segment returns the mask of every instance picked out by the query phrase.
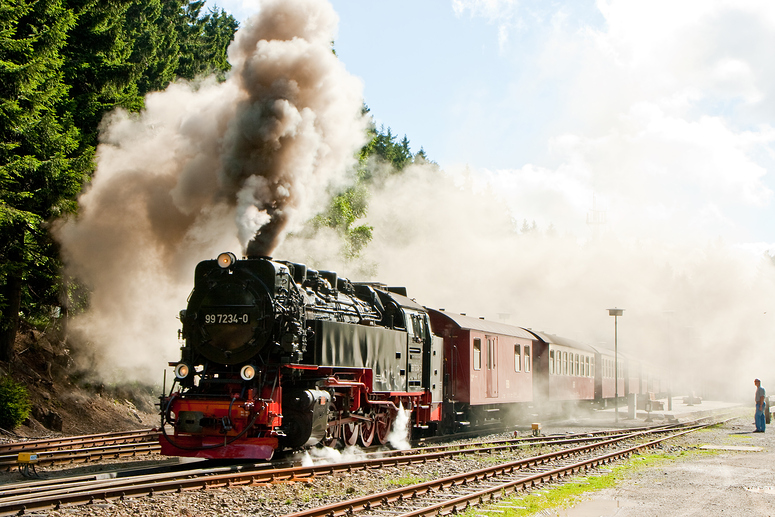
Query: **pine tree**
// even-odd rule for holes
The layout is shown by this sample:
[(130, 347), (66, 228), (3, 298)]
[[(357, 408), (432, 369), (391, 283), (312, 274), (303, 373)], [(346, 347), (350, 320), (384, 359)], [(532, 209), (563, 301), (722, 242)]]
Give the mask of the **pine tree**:
[(0, 7), (0, 315), (0, 360), (8, 361), (12, 355), (23, 302), (33, 310), (44, 311), (46, 303), (56, 299), (56, 293), (48, 289), (44, 292), (32, 292), (29, 287), (39, 284), (52, 286), (46, 279), (57, 274), (57, 265), (50, 252), (52, 246), (44, 222), (73, 208), (73, 200), (81, 185), (83, 166), (71, 156), (78, 145), (78, 133), (68, 113), (61, 109), (68, 89), (63, 79), (61, 49), (65, 44), (68, 32), (74, 26), (75, 14), (60, 0), (7, 0)]

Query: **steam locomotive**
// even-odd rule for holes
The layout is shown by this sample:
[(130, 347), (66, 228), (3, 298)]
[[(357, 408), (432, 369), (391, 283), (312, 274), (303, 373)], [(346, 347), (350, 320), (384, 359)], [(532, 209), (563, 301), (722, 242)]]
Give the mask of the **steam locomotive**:
[(630, 394), (665, 393), (668, 388), (657, 370), (633, 358), (620, 356), (616, 366), (613, 352), (527, 329), (424, 307), (408, 297), (405, 289), (377, 283), (351, 282), (330, 271), (315, 271), (301, 264), (262, 257), (237, 258), (225, 252), (215, 260), (200, 261), (195, 271), (194, 287), (185, 310), (181, 311), (183, 345), (180, 361), (173, 362), (175, 380), (169, 394), (161, 396), (161, 453), (168, 455), (219, 458), (271, 459), (277, 451), (295, 450), (316, 445), (388, 444), (393, 424), (401, 411), (408, 413), (412, 436), (447, 433), (523, 416), (540, 406), (544, 410), (582, 404), (598, 407)]
[[(185, 310), (181, 314), (183, 345), (181, 361), (174, 363), (175, 383), (170, 395), (161, 397), (162, 433), (160, 440), (163, 454), (212, 458), (239, 458), (270, 459), (277, 450), (298, 449), (320, 443), (356, 445), (386, 444), (392, 424), (401, 410), (411, 411), (417, 426), (425, 427), (442, 419), (442, 341), (432, 335), (427, 310), (407, 297), (405, 291), (376, 283), (352, 283), (333, 272), (312, 270), (301, 264), (260, 257), (237, 260), (232, 253), (223, 253), (215, 260), (203, 261), (196, 266), (194, 288)], [(167, 432), (165, 423), (175, 431)]]

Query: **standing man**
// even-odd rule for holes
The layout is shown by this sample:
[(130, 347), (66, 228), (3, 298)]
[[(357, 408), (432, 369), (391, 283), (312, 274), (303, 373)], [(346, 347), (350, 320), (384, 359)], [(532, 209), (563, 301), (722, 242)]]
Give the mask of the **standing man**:
[(765, 390), (761, 386), (761, 381), (755, 378), (754, 383), (756, 387), (755, 402), (756, 402), (755, 423), (756, 428), (755, 433), (765, 432)]

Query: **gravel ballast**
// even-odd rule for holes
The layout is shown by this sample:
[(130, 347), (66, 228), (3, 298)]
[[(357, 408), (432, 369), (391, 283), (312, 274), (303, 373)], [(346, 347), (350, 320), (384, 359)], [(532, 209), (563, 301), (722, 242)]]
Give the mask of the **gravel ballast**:
[[(585, 495), (586, 500), (570, 510), (557, 510), (555, 514), (573, 517), (596, 516), (735, 515), (775, 515), (775, 474), (770, 467), (775, 459), (775, 426), (762, 434), (753, 434), (752, 411), (750, 416), (741, 417), (720, 426), (672, 440), (662, 449), (656, 451), (675, 454), (678, 459), (632, 473), (613, 488)], [(322, 506), (339, 500), (396, 488), (400, 484), (408, 484), (498, 463), (499, 458), (487, 456), (482, 458), (457, 458), (453, 461), (320, 477), (313, 482), (210, 490), (115, 501), (42, 512), (43, 515), (100, 517), (129, 515), (134, 516), (280, 516), (307, 508)], [(589, 429), (572, 426), (567, 428), (544, 428), (545, 434), (583, 432)], [(696, 453), (707, 445), (738, 449), (757, 446), (761, 450), (716, 450), (711, 453)]]

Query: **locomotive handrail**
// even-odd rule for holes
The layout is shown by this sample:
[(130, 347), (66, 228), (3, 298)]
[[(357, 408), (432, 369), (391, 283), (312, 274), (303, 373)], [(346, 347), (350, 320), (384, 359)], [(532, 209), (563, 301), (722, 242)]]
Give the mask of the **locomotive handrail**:
[(342, 381), (335, 377), (328, 377), (326, 380), (326, 387), (349, 387), (358, 386), (366, 388), (366, 384), (362, 382), (358, 381)]

